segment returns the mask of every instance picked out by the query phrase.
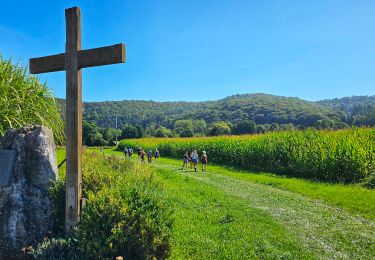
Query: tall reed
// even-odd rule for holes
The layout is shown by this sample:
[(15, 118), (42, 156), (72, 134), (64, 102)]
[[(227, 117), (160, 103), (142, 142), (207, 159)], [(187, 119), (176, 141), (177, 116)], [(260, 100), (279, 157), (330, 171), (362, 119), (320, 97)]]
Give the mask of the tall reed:
[(39, 82), (38, 78), (27, 74), (27, 70), (19, 64), (12, 63), (12, 60), (4, 60), (0, 55), (0, 136), (3, 135), (8, 128), (19, 128), (26, 125), (38, 124), (43, 125), (52, 129), (57, 143), (64, 143), (65, 139), (64, 128), (64, 123), (61, 119), (57, 104), (53, 95), (46, 85)]

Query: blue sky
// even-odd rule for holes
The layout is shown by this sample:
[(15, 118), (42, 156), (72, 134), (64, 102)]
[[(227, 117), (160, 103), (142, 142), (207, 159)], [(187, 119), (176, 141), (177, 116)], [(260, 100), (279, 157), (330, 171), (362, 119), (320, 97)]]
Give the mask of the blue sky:
[[(93, 48), (122, 42), (127, 45), (127, 62), (123, 64), (83, 69), (83, 100), (88, 101), (135, 99), (165, 101), (185, 100), (189, 101), (216, 100), (232, 94), (251, 93), (265, 93), (287, 96), (294, 96), (309, 100), (358, 95), (375, 95), (375, 0), (322, 0), (306, 1), (284, 0), (174, 0), (82, 1), (3, 1), (0, 13), (0, 51), (4, 57), (27, 64), (29, 58), (61, 53), (65, 45), (65, 23), (64, 8), (80, 5), (82, 14), (82, 48)], [(65, 97), (65, 72), (40, 74), (40, 80), (45, 81), (58, 97)]]

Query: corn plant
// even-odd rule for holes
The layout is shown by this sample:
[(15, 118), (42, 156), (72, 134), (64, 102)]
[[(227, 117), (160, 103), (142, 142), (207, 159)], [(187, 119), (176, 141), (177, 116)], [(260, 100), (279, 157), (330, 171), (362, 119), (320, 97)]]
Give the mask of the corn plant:
[(4, 60), (0, 55), (0, 136), (4, 135), (5, 131), (10, 128), (19, 128), (26, 125), (38, 124), (43, 125), (52, 129), (57, 143), (63, 143), (65, 139), (64, 134), (64, 124), (62, 120), (55, 100), (51, 91), (47, 88), (46, 84), (41, 84), (37, 78), (27, 74), (26, 68), (24, 68), (18, 64), (13, 64), (11, 60)]
[(140, 145), (143, 149), (153, 149), (158, 147), (162, 155), (172, 157), (182, 157), (185, 152), (196, 148), (200, 153), (204, 150), (208, 153), (209, 161), (224, 164), (244, 167), (251, 170), (264, 171), (298, 177), (337, 182), (359, 182), (371, 174), (375, 172), (375, 128), (355, 128), (346, 130), (332, 131), (312, 130), (279, 132), (260, 135), (252, 135), (217, 137), (175, 138), (151, 138), (124, 140), (120, 142), (119, 149), (123, 149), (124, 145), (135, 148)]

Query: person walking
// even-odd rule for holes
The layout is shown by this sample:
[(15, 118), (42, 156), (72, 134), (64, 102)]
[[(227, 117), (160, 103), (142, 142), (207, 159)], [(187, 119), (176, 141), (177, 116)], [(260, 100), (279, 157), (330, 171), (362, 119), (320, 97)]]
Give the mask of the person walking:
[(157, 162), (160, 155), (160, 153), (157, 147), (155, 150), (154, 156), (155, 160), (155, 162)]
[(193, 155), (192, 153), (192, 158), (191, 158), (193, 166), (194, 166), (194, 170), (195, 172), (197, 171), (197, 167), (199, 156), (196, 149), (195, 151), (194, 149)]
[(192, 159), (193, 154), (193, 150), (190, 151), (192, 152), (190, 152), (188, 157), (189, 159), (190, 167), (192, 170), (193, 166)]
[(144, 163), (145, 161), (145, 151), (141, 149), (138, 155), (140, 157), (141, 161), (141, 163)]
[(147, 154), (148, 162), (148, 163), (152, 163), (152, 150), (149, 150)]
[(129, 154), (129, 151), (127, 147), (125, 146), (123, 151), (124, 153), (125, 160), (128, 156)]
[(207, 151), (203, 151), (201, 159), (202, 163), (202, 172), (206, 172), (206, 166), (208, 162), (208, 158), (206, 152)]
[(129, 153), (129, 158), (131, 159), (132, 158), (133, 150), (134, 149), (130, 148), (128, 149)]
[(183, 158), (183, 164), (181, 170), (185, 169), (184, 168), (185, 165), (187, 169), (188, 167), (189, 157), (189, 153), (190, 152), (186, 151)]
[(143, 151), (141, 147), (139, 145), (137, 149), (138, 159), (141, 157), (142, 150)]

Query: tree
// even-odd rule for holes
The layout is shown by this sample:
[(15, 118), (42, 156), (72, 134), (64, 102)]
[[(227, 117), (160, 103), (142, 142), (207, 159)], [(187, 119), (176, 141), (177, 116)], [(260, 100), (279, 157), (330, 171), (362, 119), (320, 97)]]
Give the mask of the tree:
[(314, 123), (314, 127), (315, 127), (319, 129), (333, 129), (334, 127), (335, 122), (333, 120), (327, 119), (323, 119), (321, 120), (317, 120), (315, 124)]
[(116, 138), (120, 138), (122, 132), (121, 130), (117, 130), (113, 128), (101, 128), (100, 131), (104, 140), (110, 145), (111, 145), (115, 144)]
[(255, 130), (256, 133), (265, 133), (266, 131), (265, 127), (262, 125), (256, 125)]
[(83, 144), (90, 146), (98, 146), (107, 145), (108, 143), (107, 141), (103, 139), (103, 135), (100, 132), (100, 128), (95, 125), (97, 124), (91, 122), (83, 121), (83, 128), (82, 126), (83, 132)]
[(278, 131), (279, 129), (279, 125), (276, 123), (272, 123), (270, 126), (269, 130), (272, 131)]
[(194, 134), (193, 121), (191, 120), (177, 120), (175, 123), (175, 127), (174, 132), (181, 137), (192, 137)]
[(140, 134), (139, 135), (139, 131), (137, 127), (132, 125), (124, 125), (126, 126), (122, 129), (121, 138), (122, 139), (128, 139), (139, 138)]
[(141, 125), (137, 125), (135, 126), (138, 132), (137, 138), (142, 138), (144, 135), (144, 131), (142, 126)]
[(154, 133), (155, 137), (172, 137), (173, 135), (171, 130), (162, 126), (160, 126), (160, 127), (156, 129)]
[(211, 130), (210, 128), (209, 135), (211, 136), (228, 135), (231, 133), (231, 129), (230, 128), (226, 122), (218, 122), (213, 124)]
[(234, 126), (232, 130), (233, 134), (237, 134), (235, 135), (242, 134), (251, 134), (255, 133), (255, 129), (256, 125), (254, 121), (252, 120), (245, 120), (238, 123)]
[(193, 120), (194, 130), (194, 134), (204, 134), (206, 131), (207, 126), (206, 121), (202, 119), (197, 119), (199, 120)]

